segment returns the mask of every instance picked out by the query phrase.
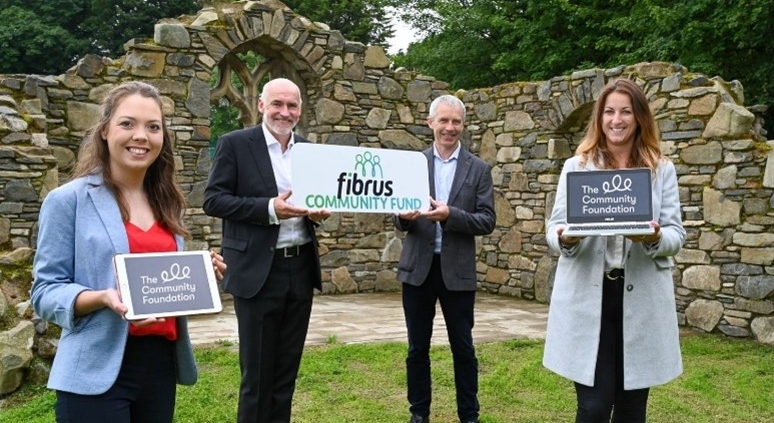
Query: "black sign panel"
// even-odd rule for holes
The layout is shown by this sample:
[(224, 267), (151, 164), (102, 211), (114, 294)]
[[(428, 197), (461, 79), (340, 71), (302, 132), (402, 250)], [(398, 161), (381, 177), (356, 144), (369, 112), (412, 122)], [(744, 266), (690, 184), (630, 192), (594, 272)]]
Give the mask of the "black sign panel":
[(648, 222), (652, 220), (652, 202), (651, 169), (626, 169), (587, 171), (576, 171), (567, 173), (567, 219), (569, 223)]

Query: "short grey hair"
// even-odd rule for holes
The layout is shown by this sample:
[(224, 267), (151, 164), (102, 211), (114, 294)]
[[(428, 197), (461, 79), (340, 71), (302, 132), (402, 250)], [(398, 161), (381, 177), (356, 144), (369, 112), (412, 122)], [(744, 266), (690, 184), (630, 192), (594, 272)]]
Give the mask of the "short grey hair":
[(442, 95), (433, 100), (430, 105), (428, 119), (435, 119), (438, 105), (443, 104), (458, 108), (462, 111), (462, 118), (464, 122), (466, 114), (466, 109), (464, 103), (460, 99), (455, 96), (451, 95)]

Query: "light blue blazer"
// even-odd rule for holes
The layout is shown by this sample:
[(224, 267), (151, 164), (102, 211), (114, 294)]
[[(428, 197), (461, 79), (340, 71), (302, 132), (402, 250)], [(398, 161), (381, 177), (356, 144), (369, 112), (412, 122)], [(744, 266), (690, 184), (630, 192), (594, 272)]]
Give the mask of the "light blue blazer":
[[(624, 389), (628, 390), (644, 388), (665, 383), (677, 377), (682, 371), (682, 366), (672, 271), (674, 264), (672, 257), (679, 252), (685, 240), (686, 233), (682, 224), (676, 172), (672, 162), (662, 160), (656, 170), (652, 182), (652, 193), (654, 218), (661, 226), (662, 239), (656, 248), (650, 249), (641, 244), (625, 241), (628, 251), (625, 262), (625, 286), (623, 304)], [(557, 229), (560, 225), (566, 225), (566, 173), (570, 171), (595, 169), (591, 162), (582, 167), (579, 155), (566, 161), (560, 177), (555, 203), (548, 223), (546, 236), (549, 247), (560, 254), (551, 298), (543, 363), (547, 368), (569, 379), (593, 387), (598, 350), (601, 318), (602, 289), (606, 243), (605, 237), (588, 236), (569, 250), (560, 248)]]
[[(107, 307), (81, 317), (74, 317), (74, 306), (77, 295), (85, 290), (101, 290), (116, 287), (113, 259), (115, 254), (129, 252), (128, 240), (118, 205), (111, 191), (102, 184), (102, 177), (94, 175), (76, 179), (50, 192), (41, 206), (37, 249), (33, 264), (34, 280), (31, 295), (32, 306), (39, 316), (60, 326), (62, 333), (48, 382), (48, 388), (86, 395), (97, 395), (105, 392), (114, 384), (121, 366), (128, 333), (128, 323)], [(187, 329), (187, 319), (181, 316), (177, 319), (178, 333), (175, 356), (178, 384), (194, 384), (197, 378), (197, 370)], [(183, 248), (183, 239), (176, 235), (178, 250)]]

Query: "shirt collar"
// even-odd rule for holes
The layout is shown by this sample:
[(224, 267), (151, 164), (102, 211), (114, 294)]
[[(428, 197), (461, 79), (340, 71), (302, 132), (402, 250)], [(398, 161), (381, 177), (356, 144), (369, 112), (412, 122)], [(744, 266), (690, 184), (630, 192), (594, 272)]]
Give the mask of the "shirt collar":
[[(262, 130), (266, 141), (267, 146), (271, 146), (271, 145), (275, 144), (279, 146), (281, 144), (268, 129), (265, 125), (261, 125)], [(291, 133), (290, 142), (289, 140), (288, 149), (289, 149), (293, 146), (295, 142), (295, 138), (294, 133)]]
[(435, 143), (433, 143), (433, 153), (434, 157), (442, 161), (443, 162), (445, 162), (453, 160), (457, 160), (458, 158), (461, 147), (461, 143), (459, 142), (458, 141), (457, 146), (453, 152), (448, 159), (444, 160), (440, 155), (436, 147)]

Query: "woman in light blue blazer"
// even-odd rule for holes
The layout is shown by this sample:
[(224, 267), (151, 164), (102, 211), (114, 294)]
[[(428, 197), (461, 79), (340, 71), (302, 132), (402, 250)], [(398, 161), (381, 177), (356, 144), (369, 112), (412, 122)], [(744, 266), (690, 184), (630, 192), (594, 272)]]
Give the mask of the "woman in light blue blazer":
[[(626, 79), (618, 79), (611, 82), (602, 90), (589, 123), (585, 137), (573, 157), (565, 162), (559, 181), (556, 199), (547, 228), (547, 241), (551, 249), (560, 253), (550, 305), (543, 364), (549, 369), (575, 382), (578, 405), (576, 419), (577, 423), (619, 422), (636, 423), (645, 422), (649, 388), (672, 380), (682, 372), (682, 368), (672, 275), (673, 259), (684, 243), (685, 232), (682, 223), (675, 166), (661, 154), (658, 128), (641, 87)], [(625, 168), (650, 168), (652, 173), (653, 234), (641, 236), (600, 236), (572, 237), (562, 235), (566, 226), (566, 176), (569, 171)]]
[[(101, 119), (81, 147), (73, 180), (49, 193), (41, 206), (37, 251), (34, 261), (34, 281), (31, 298), (36, 314), (62, 327), (62, 333), (47, 386), (57, 392), (56, 417), (58, 422), (168, 423), (173, 420), (175, 383), (193, 384), (198, 377), (185, 317), (127, 322), (123, 317), (127, 310), (117, 291), (112, 257), (119, 253), (181, 250), (187, 231), (183, 225), (184, 197), (175, 183), (173, 153), (163, 114), (160, 94), (154, 86), (138, 82), (120, 84), (109, 92), (102, 106)], [(217, 275), (226, 269), (219, 256), (213, 255)]]

